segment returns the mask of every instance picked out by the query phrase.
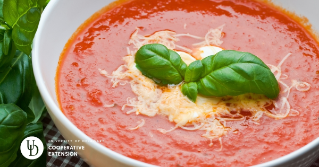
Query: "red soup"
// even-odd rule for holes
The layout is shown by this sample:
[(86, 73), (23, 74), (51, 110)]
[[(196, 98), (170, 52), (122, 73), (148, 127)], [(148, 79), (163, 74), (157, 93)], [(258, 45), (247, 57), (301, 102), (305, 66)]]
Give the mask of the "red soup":
[[(118, 3), (114, 6), (103, 9), (82, 25), (67, 43), (61, 56), (57, 74), (56, 86), (60, 105), (63, 112), (79, 129), (93, 139), (104, 141), (100, 144), (119, 153), (137, 160), (160, 166), (246, 166), (259, 164), (275, 159), (299, 149), (319, 136), (319, 103), (318, 84), (319, 80), (318, 61), (319, 47), (317, 42), (302, 25), (276, 8), (260, 2), (247, 0), (170, 0), (131, 0)], [(150, 104), (146, 104), (145, 112), (141, 106), (141, 95), (136, 93), (132, 77), (119, 77), (112, 71), (124, 73), (130, 65), (127, 56), (134, 57), (134, 53), (142, 44), (156, 42), (163, 43), (163, 37), (160, 33), (170, 36), (167, 45), (172, 44), (172, 49), (193, 55), (194, 59), (201, 59), (194, 53), (199, 53), (201, 47), (212, 45), (225, 49), (249, 52), (257, 56), (268, 65), (278, 80), (280, 87), (280, 95), (277, 99), (273, 100), (260, 96), (249, 94), (242, 97), (222, 97), (217, 99), (229, 113), (215, 113), (214, 118), (206, 110), (185, 121), (181, 119), (190, 115), (181, 112), (172, 116), (173, 111), (166, 109), (163, 101), (151, 113)], [(254, 110), (240, 106), (244, 103), (234, 103), (242, 98), (247, 100), (257, 98), (264, 103), (260, 110)], [(167, 95), (174, 90), (155, 86), (154, 90)], [(190, 123), (200, 117), (207, 122)], [(282, 104), (278, 113), (273, 109)], [(174, 108), (180, 111), (183, 105)], [(144, 101), (155, 97), (144, 97)], [(215, 120), (214, 129), (212, 124)]]

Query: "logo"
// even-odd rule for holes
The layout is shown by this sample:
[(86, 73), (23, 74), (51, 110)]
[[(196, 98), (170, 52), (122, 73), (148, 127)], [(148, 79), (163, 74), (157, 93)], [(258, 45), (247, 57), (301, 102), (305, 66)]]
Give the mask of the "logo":
[(28, 137), (23, 140), (20, 146), (20, 149), (23, 156), (28, 159), (33, 160), (39, 158), (41, 156), (43, 152), (44, 146), (42, 142), (39, 138), (31, 136), (32, 137)]

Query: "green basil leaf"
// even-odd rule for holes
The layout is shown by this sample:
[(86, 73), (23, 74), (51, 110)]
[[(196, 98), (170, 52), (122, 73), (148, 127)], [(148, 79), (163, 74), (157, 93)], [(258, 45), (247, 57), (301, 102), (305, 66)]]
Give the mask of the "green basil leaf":
[(226, 50), (219, 52), (215, 55), (207, 57), (201, 61), (204, 67), (204, 70), (202, 74), (202, 78), (197, 83), (198, 88), (198, 92), (203, 95), (210, 96), (224, 96), (229, 95), (234, 96), (247, 93), (263, 94), (270, 98), (274, 99), (278, 96), (279, 92), (279, 86), (277, 81), (275, 77), (266, 64), (260, 59), (254, 55), (250, 53), (246, 52), (242, 52), (230, 50)]
[(160, 44), (148, 44), (141, 47), (137, 52), (135, 56), (135, 62), (138, 68), (142, 73), (144, 75), (155, 81), (157, 83), (161, 85), (173, 84), (177, 84), (183, 81), (183, 76), (185, 73), (186, 65), (177, 53), (171, 50), (167, 49), (164, 45)]
[(15, 160), (19, 151), (21, 140), (23, 139), (24, 133), (25, 128), (27, 123), (27, 117), (25, 112), (20, 108), (14, 104), (0, 104), (0, 167), (6, 167), (12, 162)]
[(5, 31), (3, 39), (3, 53), (6, 55), (8, 55), (9, 52), (11, 47), (11, 32), (12, 31), (9, 30)]
[(0, 102), (5, 103), (12, 103), (16, 104), (25, 111), (30, 110), (28, 106), (31, 100), (32, 95), (32, 91), (31, 86), (33, 77), (32, 73), (31, 58), (19, 51), (17, 51), (15, 56), (11, 61), (9, 65), (10, 66), (4, 66), (0, 68)]
[(6, 49), (10, 49), (10, 50), (7, 55), (5, 55), (3, 49), (4, 51), (3, 41), (1, 41), (0, 44), (0, 67), (4, 66), (7, 67), (8, 65), (14, 57), (15, 55), (15, 51), (16, 49), (14, 44), (11, 40), (9, 48)]
[[(7, 30), (11, 29), (7, 24), (3, 18), (1, 16), (0, 18), (0, 30), (4, 31)], [(2, 35), (1, 36), (2, 38)]]
[(190, 99), (191, 101), (196, 102), (198, 90), (197, 92), (197, 83), (195, 82), (191, 82), (189, 83), (184, 83), (181, 88), (182, 93)]
[[(4, 18), (0, 18), (0, 30), (3, 31), (10, 29), (5, 23), (6, 22), (2, 19)], [(1, 33), (1, 38), (3, 36)], [(1, 41), (3, 40), (2, 38)]]
[(169, 60), (177, 71), (178, 71), (181, 76), (183, 77), (185, 76), (186, 68), (187, 70), (187, 65), (181, 58), (179, 54), (174, 51), (169, 49), (169, 55), (170, 53)]
[(195, 82), (199, 80), (204, 69), (204, 68), (201, 61), (199, 60), (197, 60), (195, 61), (190, 64), (189, 65), (186, 70), (185, 77), (185, 82)]
[(36, 96), (34, 94), (29, 105), (29, 107), (33, 115), (31, 118), (33, 120), (30, 122), (35, 123), (41, 121), (41, 120), (46, 112), (47, 111), (43, 101), (41, 97), (42, 96)]
[(3, 18), (3, 1), (5, 0), (0, 0), (0, 18)]
[(34, 120), (33, 118), (32, 123), (35, 123), (39, 121), (43, 115), (44, 114), (46, 113), (46, 108), (39, 91), (34, 78), (33, 76), (32, 91), (32, 97), (30, 102), (28, 106), (30, 109), (33, 115), (34, 115)]
[(6, 30), (7, 29), (1, 26), (0, 27), (0, 42), (4, 42), (3, 41), (4, 34)]
[(45, 139), (43, 133), (43, 127), (42, 123), (32, 123), (27, 125), (24, 132), (24, 136), (22, 140), (28, 137), (32, 136), (37, 137), (43, 142), (44, 146), (44, 150), (41, 156), (38, 158), (34, 160), (30, 160), (25, 158), (21, 153), (19, 150), (17, 153), (17, 158), (11, 163), (9, 167), (17, 167), (21, 166), (26, 167), (39, 167), (46, 166), (47, 151), (47, 147)]
[(47, 0), (3, 0), (3, 15), (4, 19), (8, 25), (12, 27), (12, 38), (16, 45), (17, 49), (18, 49), (29, 55), (31, 52), (31, 45), (39, 23), (41, 14), (41, 11), (45, 4)]

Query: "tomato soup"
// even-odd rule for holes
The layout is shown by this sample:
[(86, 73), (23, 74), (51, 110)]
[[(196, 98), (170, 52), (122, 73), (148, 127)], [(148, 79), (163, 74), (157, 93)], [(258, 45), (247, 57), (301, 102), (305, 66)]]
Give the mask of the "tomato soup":
[[(275, 159), (299, 149), (319, 136), (319, 103), (318, 84), (319, 80), (318, 61), (319, 47), (317, 42), (303, 26), (276, 8), (257, 1), (239, 0), (232, 1), (226, 0), (173, 0), (169, 1), (161, 0), (133, 0), (120, 2), (112, 7), (106, 8), (96, 14), (79, 28), (67, 43), (60, 59), (56, 79), (57, 94), (62, 111), (79, 129), (94, 140), (103, 140), (101, 144), (110, 149), (131, 158), (148, 163), (161, 166), (246, 166), (259, 164)], [(291, 109), (297, 110), (298, 114), (288, 116), (282, 119), (275, 119), (263, 115), (257, 125), (250, 120), (250, 114), (243, 112), (245, 119), (238, 121), (227, 121), (228, 133), (218, 138), (212, 140), (202, 137), (203, 131), (198, 130), (190, 131), (179, 128), (164, 134), (157, 129), (170, 129), (176, 125), (165, 116), (158, 114), (152, 117), (126, 113), (130, 108), (122, 110), (128, 98), (136, 97), (129, 84), (112, 87), (111, 79), (102, 75), (98, 69), (103, 69), (109, 73), (115, 70), (124, 63), (123, 59), (127, 54), (127, 46), (132, 34), (138, 28), (140, 34), (147, 35), (164, 30), (168, 30), (181, 34), (190, 34), (203, 37), (211, 27), (215, 28), (223, 25), (223, 34), (221, 48), (233, 50), (249, 52), (257, 56), (267, 64), (278, 65), (288, 53), (292, 54), (281, 64), (281, 70), (287, 77), (284, 81), (291, 86), (291, 80), (307, 82), (311, 86), (309, 91), (298, 91), (292, 87), (288, 100)], [(190, 49), (198, 40), (186, 37), (180, 37), (179, 45)], [(146, 122), (142, 127), (132, 130), (142, 118)]]

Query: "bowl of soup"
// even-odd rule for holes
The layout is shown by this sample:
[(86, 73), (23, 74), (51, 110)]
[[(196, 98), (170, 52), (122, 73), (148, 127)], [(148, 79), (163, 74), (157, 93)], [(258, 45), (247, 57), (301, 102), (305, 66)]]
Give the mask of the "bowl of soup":
[[(33, 67), (37, 84), (52, 119), (63, 136), (74, 146), (84, 146), (84, 150), (78, 150), (81, 157), (91, 166), (268, 166), (310, 166), (318, 156), (319, 146), (319, 111), (316, 107), (319, 103), (319, 68), (319, 46), (317, 32), (319, 26), (317, 6), (319, 2), (308, 2), (281, 0), (270, 1), (222, 0), (176, 0), (172, 1), (156, 0), (95, 1), (81, 0), (52, 0), (43, 13), (33, 45)], [(198, 88), (197, 99), (191, 100), (181, 92), (184, 83), (188, 80), (180, 69), (187, 68), (196, 62), (207, 62), (209, 57), (218, 56), (228, 51), (236, 55), (236, 61), (212, 59), (208, 64), (226, 64), (232, 61), (241, 71), (232, 67), (206, 79), (206, 75), (194, 83)], [(176, 67), (176, 60), (167, 59), (167, 63), (173, 64), (177, 74), (160, 72), (167, 69), (150, 65), (145, 69), (156, 74), (165, 75), (173, 81), (181, 75), (182, 80), (175, 84), (164, 84), (157, 78), (152, 78), (142, 70), (141, 65), (159, 62), (146, 60), (141, 64), (136, 59), (146, 45), (160, 45), (176, 55), (182, 64)], [(276, 79), (278, 96), (269, 98), (268, 94), (275, 86), (271, 83), (262, 85), (258, 80), (251, 79), (251, 75), (263, 79), (266, 72)], [(256, 63), (251, 60), (244, 60), (242, 53), (250, 53), (263, 63), (263, 69), (247, 72), (251, 64)], [(263, 90), (261, 94), (253, 93), (254, 89)]]

